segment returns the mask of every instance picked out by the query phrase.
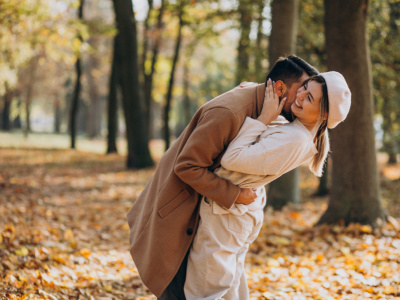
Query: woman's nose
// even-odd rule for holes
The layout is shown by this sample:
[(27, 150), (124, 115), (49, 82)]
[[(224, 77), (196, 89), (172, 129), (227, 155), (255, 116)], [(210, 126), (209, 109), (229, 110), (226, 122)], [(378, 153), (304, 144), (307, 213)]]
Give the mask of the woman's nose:
[(297, 94), (298, 98), (302, 100), (304, 100), (307, 96), (309, 92), (306, 90), (304, 91), (302, 91)]

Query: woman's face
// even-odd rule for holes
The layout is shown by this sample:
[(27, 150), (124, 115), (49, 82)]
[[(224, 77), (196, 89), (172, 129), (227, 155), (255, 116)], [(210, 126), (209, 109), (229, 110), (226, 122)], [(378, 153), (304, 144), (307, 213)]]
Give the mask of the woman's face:
[(314, 81), (310, 81), (304, 85), (297, 90), (296, 98), (294, 102), (291, 107), (292, 112), (307, 128), (312, 129), (316, 124), (318, 120), (320, 113), (320, 103), (322, 95), (322, 85)]

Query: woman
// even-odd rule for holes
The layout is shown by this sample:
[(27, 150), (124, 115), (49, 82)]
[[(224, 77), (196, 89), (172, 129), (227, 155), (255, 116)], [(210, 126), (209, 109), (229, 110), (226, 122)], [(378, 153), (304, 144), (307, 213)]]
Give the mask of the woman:
[(275, 93), (270, 80), (267, 85), (266, 96), (260, 116), (255, 120), (247, 117), (236, 138), (232, 141), (222, 159), (220, 168), (214, 171), (217, 175), (230, 181), (240, 187), (255, 189), (258, 196), (251, 205), (235, 204), (229, 210), (206, 198), (201, 201), (199, 226), (189, 254), (185, 290), (186, 299), (249, 299), (247, 282), (244, 270), (244, 260), (249, 246), (259, 234), (263, 219), (263, 208), (266, 203), (264, 185), (268, 183), (310, 159), (310, 168), (313, 173), (320, 177), (329, 149), (327, 128), (332, 128), (345, 119), (350, 108), (351, 94), (346, 82), (342, 75), (336, 72), (326, 72), (308, 79), (298, 91), (295, 102), (291, 105), (292, 112), (296, 118), (292, 123), (276, 126), (269, 125), (281, 112), (285, 99), (279, 103), (279, 98)]

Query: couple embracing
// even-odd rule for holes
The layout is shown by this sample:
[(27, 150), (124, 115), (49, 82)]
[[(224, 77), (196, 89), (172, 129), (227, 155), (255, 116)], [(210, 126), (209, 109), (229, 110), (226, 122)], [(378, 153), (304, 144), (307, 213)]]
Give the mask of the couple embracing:
[[(249, 295), (244, 266), (244, 260), (249, 246), (259, 234), (263, 220), (263, 208), (266, 204), (265, 185), (305, 162), (310, 160), (310, 169), (315, 175), (320, 176), (329, 150), (328, 128), (333, 128), (345, 119), (350, 109), (351, 94), (343, 75), (334, 71), (321, 73), (299, 57), (292, 55), (277, 60), (263, 84), (244, 83), (206, 103), (198, 110), (185, 130), (161, 159), (153, 176), (128, 213), (128, 221), (130, 228), (130, 252), (144, 284), (160, 299), (214, 299), (237, 300), (248, 299)], [(277, 122), (281, 114), (288, 122)]]

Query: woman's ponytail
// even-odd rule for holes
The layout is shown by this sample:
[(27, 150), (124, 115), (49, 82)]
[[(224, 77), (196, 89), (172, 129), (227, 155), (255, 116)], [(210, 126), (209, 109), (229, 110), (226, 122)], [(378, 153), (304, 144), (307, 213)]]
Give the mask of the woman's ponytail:
[(330, 148), (328, 132), (327, 127), (327, 123), (325, 120), (319, 127), (315, 137), (314, 142), (316, 148), (318, 152), (312, 157), (309, 167), (312, 172), (317, 176), (322, 176), (324, 164), (329, 152)]

